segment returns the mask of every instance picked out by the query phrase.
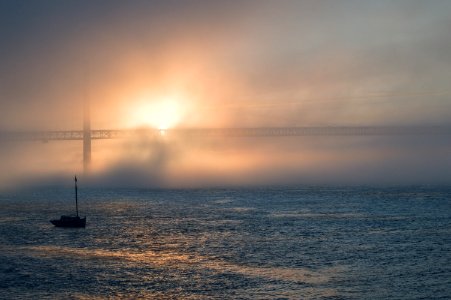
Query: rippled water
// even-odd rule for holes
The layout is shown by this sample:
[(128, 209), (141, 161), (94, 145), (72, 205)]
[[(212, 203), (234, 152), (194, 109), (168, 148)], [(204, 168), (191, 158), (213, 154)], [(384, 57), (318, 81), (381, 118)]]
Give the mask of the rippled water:
[(420, 187), (388, 188), (352, 187), (348, 188), (304, 187), (299, 188), (260, 188), (179, 190), (85, 189), (80, 191), (81, 213), (87, 215), (87, 227), (83, 229), (56, 228), (47, 221), (72, 210), (72, 189), (41, 188), (33, 191), (0, 192), (0, 299), (82, 299), (125, 298), (198, 299), (384, 299), (451, 299), (451, 188)]

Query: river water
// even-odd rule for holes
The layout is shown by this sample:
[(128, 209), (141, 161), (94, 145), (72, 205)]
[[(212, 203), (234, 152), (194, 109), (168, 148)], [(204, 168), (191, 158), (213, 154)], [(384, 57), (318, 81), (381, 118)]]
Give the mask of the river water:
[(451, 187), (302, 187), (177, 189), (171, 190), (86, 188), (79, 191), (81, 216), (87, 215), (86, 229), (55, 228), (48, 220), (73, 212), (73, 189), (53, 187), (0, 192), (0, 299), (293, 299), (451, 299)]

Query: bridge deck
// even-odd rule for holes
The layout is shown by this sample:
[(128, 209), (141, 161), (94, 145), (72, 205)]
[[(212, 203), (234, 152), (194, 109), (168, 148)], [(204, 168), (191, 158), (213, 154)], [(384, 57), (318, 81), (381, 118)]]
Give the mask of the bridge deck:
[[(451, 135), (451, 127), (429, 126), (431, 127), (404, 127), (348, 126), (339, 126), (322, 127), (318, 126), (316, 127), (267, 127), (245, 128), (184, 128), (164, 130), (164, 135), (176, 135), (189, 136), (210, 137), (214, 136), (223, 137), (266, 137), (289, 136), (363, 136), (386, 135)], [(68, 140), (83, 140), (84, 130), (69, 130), (67, 131), (40, 131), (0, 132), (0, 140), (33, 141)], [(149, 128), (150, 129), (102, 130), (91, 130), (91, 140), (124, 138), (136, 135), (158, 136), (161, 135), (163, 131)]]

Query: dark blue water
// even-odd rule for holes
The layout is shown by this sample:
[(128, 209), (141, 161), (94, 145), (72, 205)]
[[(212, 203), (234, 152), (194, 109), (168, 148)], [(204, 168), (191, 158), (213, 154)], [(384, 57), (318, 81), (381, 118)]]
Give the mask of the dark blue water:
[(80, 209), (87, 217), (87, 227), (83, 229), (63, 229), (53, 227), (48, 220), (71, 212), (73, 194), (70, 188), (42, 188), (32, 191), (0, 192), (0, 299), (96, 299), (100, 298), (225, 299), (451, 299), (451, 188), (425, 187), (381, 188), (355, 187), (343, 188), (303, 187), (296, 188), (201, 189), (197, 190), (80, 189)]

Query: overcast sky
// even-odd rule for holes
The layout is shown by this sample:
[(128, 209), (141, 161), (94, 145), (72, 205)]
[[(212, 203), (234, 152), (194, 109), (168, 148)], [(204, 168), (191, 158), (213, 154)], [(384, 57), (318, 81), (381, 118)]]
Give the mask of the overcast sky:
[[(451, 75), (451, 1), (444, 0), (422, 1), (409, 0), (387, 1), (320, 1), (60, 1), (0, 1), (0, 129), (81, 129), (82, 101), (87, 98), (91, 100), (93, 128), (123, 128), (139, 126), (168, 127), (302, 126), (317, 125), (388, 125), (449, 124), (451, 119), (450, 81)], [(339, 150), (329, 145), (319, 149), (335, 160), (334, 170), (338, 175), (344, 169), (367, 174), (368, 180), (384, 177), (380, 162), (385, 160), (390, 167), (399, 160), (387, 160), (388, 153), (402, 152), (406, 174), (422, 171), (425, 165), (438, 181), (446, 181), (449, 172), (433, 166), (450, 166), (449, 145), (441, 141), (427, 141), (430, 146), (410, 161), (406, 152), (410, 144), (399, 142), (395, 148), (374, 150), (372, 145), (361, 153), (377, 152), (381, 161), (365, 156), (359, 166), (346, 161)], [(304, 163), (291, 170), (276, 160), (274, 164), (265, 167), (278, 169), (279, 182), (298, 173), (308, 173)], [(230, 178), (239, 170), (244, 175), (263, 168), (257, 161), (243, 170), (239, 164), (224, 177)], [(110, 153), (116, 160), (115, 167), (134, 163), (122, 160)], [(73, 149), (73, 165), (78, 165), (78, 153)], [(1, 160), (8, 160), (7, 150), (2, 149)], [(214, 173), (212, 166), (205, 166), (206, 174)], [(46, 162), (33, 162), (37, 169)], [(276, 155), (286, 155), (281, 146)], [(435, 161), (429, 156), (445, 155)], [(98, 152), (97, 161), (106, 155)], [(175, 159), (169, 159), (176, 169)], [(321, 164), (326, 173), (331, 170)], [(32, 163), (25, 159), (27, 167)]]

